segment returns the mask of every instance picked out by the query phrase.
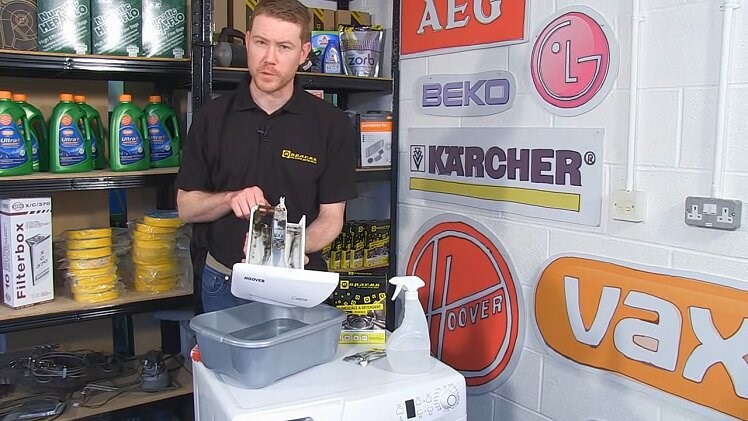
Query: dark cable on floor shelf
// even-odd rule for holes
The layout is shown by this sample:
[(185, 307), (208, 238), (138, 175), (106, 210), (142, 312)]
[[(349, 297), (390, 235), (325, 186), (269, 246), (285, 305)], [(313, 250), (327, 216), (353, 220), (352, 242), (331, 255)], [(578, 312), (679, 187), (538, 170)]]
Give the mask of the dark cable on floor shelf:
[[(57, 403), (61, 405), (60, 413), (52, 417), (23, 417), (27, 419), (37, 421), (50, 421), (59, 417), (66, 407), (74, 406), (89, 409), (100, 409), (119, 397), (126, 394), (154, 393), (177, 390), (183, 386), (172, 379), (173, 373), (183, 368), (189, 373), (185, 363), (187, 359), (180, 354), (163, 355), (161, 351), (151, 351), (145, 354), (131, 357), (126, 357), (114, 354), (110, 355), (90, 350), (72, 351), (68, 352), (58, 351), (56, 345), (46, 345), (33, 348), (32, 352), (12, 360), (4, 367), (0, 365), (0, 375), (5, 370), (25, 373), (22, 377), (28, 378), (24, 387), (36, 395), (0, 401), (0, 420), (13, 419), (25, 411), (23, 404), (49, 407), (51, 412), (40, 412), (51, 414)], [(113, 394), (100, 402), (94, 402), (99, 397), (109, 393)]]

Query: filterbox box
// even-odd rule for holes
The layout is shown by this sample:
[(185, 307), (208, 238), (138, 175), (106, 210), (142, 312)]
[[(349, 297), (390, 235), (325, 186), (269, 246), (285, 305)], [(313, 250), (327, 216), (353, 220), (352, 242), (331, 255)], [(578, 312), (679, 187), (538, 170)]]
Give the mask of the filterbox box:
[(24, 307), (52, 300), (54, 296), (53, 272), (52, 267), (53, 257), (51, 209), (51, 198), (0, 199), (0, 244), (2, 256), (2, 271), (4, 304), (12, 308)]
[(343, 323), (340, 335), (339, 344), (385, 344), (386, 328), (387, 284), (387, 274), (352, 272), (345, 274), (340, 274), (339, 285), (325, 303), (346, 312), (346, 319)]

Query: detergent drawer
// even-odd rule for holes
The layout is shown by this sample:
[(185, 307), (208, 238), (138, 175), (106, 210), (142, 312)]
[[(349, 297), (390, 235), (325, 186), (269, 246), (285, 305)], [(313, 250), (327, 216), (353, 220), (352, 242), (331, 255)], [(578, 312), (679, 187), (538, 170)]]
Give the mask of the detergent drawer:
[(248, 304), (196, 316), (190, 321), (190, 327), (194, 330), (202, 361), (206, 367), (231, 377), (249, 388), (255, 389), (265, 387), (282, 378), (314, 366), (331, 361), (337, 350), (340, 331), (346, 314), (337, 308), (322, 304), (311, 308), (276, 306), (258, 302)]

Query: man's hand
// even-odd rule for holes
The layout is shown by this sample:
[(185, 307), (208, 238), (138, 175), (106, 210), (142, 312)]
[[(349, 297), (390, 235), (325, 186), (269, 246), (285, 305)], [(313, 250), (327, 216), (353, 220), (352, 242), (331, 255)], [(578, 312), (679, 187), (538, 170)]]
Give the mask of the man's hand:
[(267, 201), (264, 197), (263, 191), (257, 186), (252, 186), (239, 191), (231, 192), (228, 195), (229, 204), (235, 215), (240, 218), (249, 219), (251, 209), (256, 205), (268, 205)]

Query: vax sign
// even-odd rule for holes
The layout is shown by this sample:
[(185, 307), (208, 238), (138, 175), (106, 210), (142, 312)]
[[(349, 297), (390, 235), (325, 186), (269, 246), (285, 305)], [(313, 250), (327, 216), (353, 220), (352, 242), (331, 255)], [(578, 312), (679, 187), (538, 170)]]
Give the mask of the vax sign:
[(566, 360), (609, 372), (698, 404), (741, 419), (748, 414), (748, 291), (745, 283), (720, 279), (706, 281), (692, 274), (671, 272), (576, 256), (561, 256), (552, 260), (541, 274), (534, 295), (534, 315), (538, 331), (544, 342)]
[(408, 139), (410, 170), (407, 174), (410, 197), (443, 202), (495, 211), (518, 213), (523, 215), (589, 225), (598, 225), (600, 220), (602, 184), (602, 130), (596, 129), (487, 128), (409, 129)]
[(456, 51), (463, 51), (470, 48), (513, 44), (526, 41), (526, 24), (527, 0), (402, 0), (401, 5), (401, 55), (423, 55), (434, 50), (452, 49)]
[(441, 116), (482, 116), (499, 113), (508, 110), (512, 106), (515, 96), (515, 78), (511, 73), (504, 71), (490, 71), (471, 75), (447, 74), (422, 76), (416, 83), (417, 93), (421, 100), (421, 109), (425, 114)]
[(517, 363), (522, 347), (525, 325), (521, 289), (507, 255), (499, 241), (481, 224), (459, 215), (442, 214), (426, 222), (418, 233), (407, 264), (406, 274), (418, 276), (425, 281), (425, 287), (419, 290), (419, 297), (427, 315), (433, 354), (463, 374), (470, 394), (486, 393), (493, 390), (510, 377)]

